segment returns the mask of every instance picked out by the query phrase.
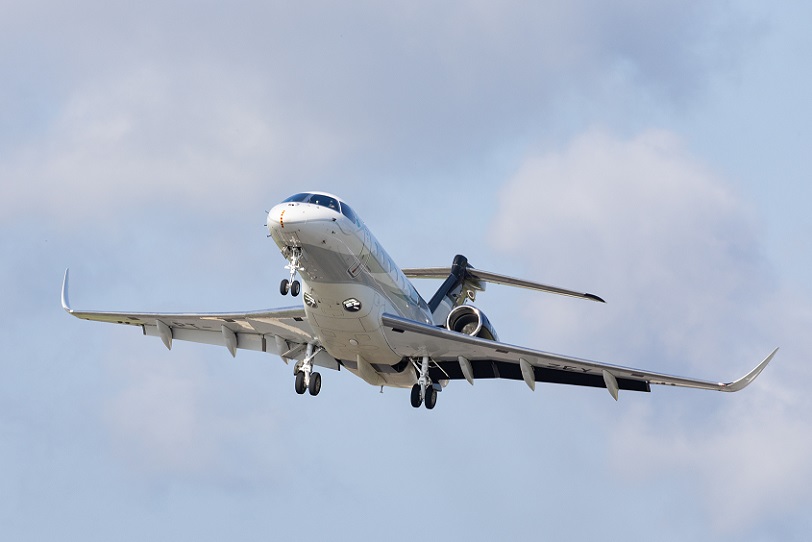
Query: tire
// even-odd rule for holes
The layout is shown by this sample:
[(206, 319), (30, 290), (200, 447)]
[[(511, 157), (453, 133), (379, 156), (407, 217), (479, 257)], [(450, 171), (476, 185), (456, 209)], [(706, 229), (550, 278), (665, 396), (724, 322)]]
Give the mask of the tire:
[(299, 295), (301, 287), (300, 283), (298, 280), (294, 280), (291, 285), (290, 287), (292, 296), (295, 297)]
[(430, 410), (434, 408), (436, 404), (437, 400), (437, 393), (436, 389), (432, 386), (428, 386), (425, 393), (425, 404), (426, 408)]
[(280, 284), (280, 293), (283, 295), (287, 295), (289, 288), (289, 280), (287, 279), (283, 279)]
[(319, 394), (321, 387), (321, 378), (320, 373), (316, 372), (310, 374), (310, 378), (309, 391), (310, 395), (315, 396)]
[(411, 401), (411, 405), (415, 408), (419, 408), (422, 403), (420, 384), (415, 384), (412, 388), (410, 397)]
[(295, 381), (295, 390), (297, 394), (303, 394), (307, 388), (305, 384), (305, 373), (301, 371), (296, 374)]

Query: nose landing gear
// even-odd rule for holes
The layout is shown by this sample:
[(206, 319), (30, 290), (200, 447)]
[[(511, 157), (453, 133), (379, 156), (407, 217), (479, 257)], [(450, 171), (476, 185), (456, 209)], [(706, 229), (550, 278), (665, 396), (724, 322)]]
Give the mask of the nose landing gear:
[(301, 257), (301, 248), (297, 247), (289, 247), (288, 265), (284, 267), (290, 271), (290, 279), (283, 279), (280, 284), (280, 293), (285, 296), (289, 293), (294, 297), (298, 296), (301, 289), (301, 285), (299, 281), (295, 279), (296, 273), (305, 269), (300, 265), (299, 261)]

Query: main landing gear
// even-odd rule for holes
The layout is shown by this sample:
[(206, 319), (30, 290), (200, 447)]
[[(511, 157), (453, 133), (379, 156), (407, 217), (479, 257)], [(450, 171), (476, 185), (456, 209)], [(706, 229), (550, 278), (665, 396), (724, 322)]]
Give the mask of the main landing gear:
[(295, 384), (295, 390), (297, 394), (303, 394), (308, 390), (311, 396), (315, 396), (319, 394), (321, 387), (321, 374), (313, 371), (312, 360), (321, 350), (321, 348), (314, 349), (314, 344), (308, 344), (306, 357), (294, 366)]
[(280, 284), (280, 292), (282, 295), (286, 295), (290, 292), (293, 297), (296, 297), (300, 293), (301, 285), (299, 281), (294, 279), (297, 272), (303, 270), (299, 263), (301, 256), (301, 248), (297, 247), (289, 247), (288, 265), (284, 267), (290, 271), (290, 279), (283, 279)]
[(428, 375), (430, 361), (428, 356), (424, 356), (420, 367), (418, 368), (419, 374), (418, 382), (411, 389), (410, 399), (412, 407), (419, 408), (424, 402), (427, 409), (433, 409), (437, 401), (437, 391)]
[(300, 292), (300, 282), (297, 280), (290, 281), (287, 279), (283, 279), (280, 284), (280, 293), (285, 296), (289, 291), (293, 297), (297, 297)]

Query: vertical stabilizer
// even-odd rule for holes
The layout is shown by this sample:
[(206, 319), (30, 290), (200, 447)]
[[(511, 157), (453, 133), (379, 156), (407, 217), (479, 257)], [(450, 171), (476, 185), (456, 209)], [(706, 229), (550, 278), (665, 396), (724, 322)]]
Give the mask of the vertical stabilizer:
[(435, 322), (445, 322), (450, 311), (455, 307), (463, 304), (467, 299), (474, 300), (477, 290), (484, 290), (484, 283), (470, 275), (468, 271), (471, 267), (466, 257), (462, 255), (455, 255), (449, 275), (432, 297), (428, 304)]

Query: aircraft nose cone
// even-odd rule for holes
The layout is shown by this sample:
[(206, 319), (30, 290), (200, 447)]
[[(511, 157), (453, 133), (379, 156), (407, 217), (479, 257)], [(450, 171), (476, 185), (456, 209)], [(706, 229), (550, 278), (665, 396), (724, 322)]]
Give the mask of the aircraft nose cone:
[(275, 206), (270, 210), (267, 221), (269, 233), (273, 234), (274, 232), (283, 233), (287, 231), (297, 231), (299, 227), (307, 222), (307, 216), (305, 208), (297, 203), (283, 203)]
[(277, 204), (268, 214), (268, 234), (275, 238), (283, 239), (287, 240), (287, 244), (293, 243), (292, 239), (296, 239), (296, 235), (302, 234), (302, 227), (308, 222), (307, 206), (297, 203), (290, 202)]
[(280, 222), (281, 214), (281, 210), (279, 205), (272, 208), (269, 212), (267, 218), (267, 226), (270, 234), (272, 234), (276, 229), (281, 227)]

